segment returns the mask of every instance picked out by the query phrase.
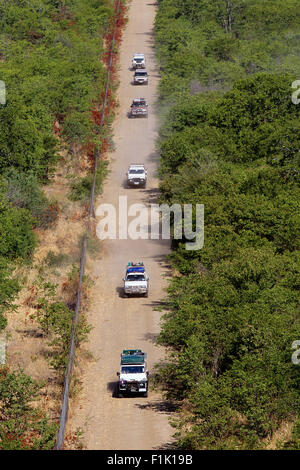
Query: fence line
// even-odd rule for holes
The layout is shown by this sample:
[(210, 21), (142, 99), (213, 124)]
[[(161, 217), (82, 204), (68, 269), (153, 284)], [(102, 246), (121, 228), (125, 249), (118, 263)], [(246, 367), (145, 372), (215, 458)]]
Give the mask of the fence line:
[[(87, 230), (83, 237), (80, 262), (80, 272), (76, 296), (76, 304), (72, 323), (68, 363), (66, 369), (64, 381), (63, 395), (58, 432), (55, 445), (54, 450), (59, 450), (63, 449), (65, 436), (66, 425), (68, 416), (69, 400), (69, 389), (75, 358), (75, 335), (79, 317), (81, 305), (82, 286), (86, 260), (87, 246), (87, 232), (90, 231), (90, 219), (95, 217), (94, 207), (96, 178), (97, 171), (100, 154), (99, 148), (97, 148), (94, 157), (93, 180), (91, 190), (89, 212), (87, 226)], [(115, 50), (115, 38), (120, 10), (120, 6), (121, 0), (116, 0), (116, 7), (113, 34), (109, 54), (109, 59), (107, 68), (106, 83), (101, 115), (98, 132), (97, 133), (100, 138), (102, 132), (108, 95), (112, 63)]]

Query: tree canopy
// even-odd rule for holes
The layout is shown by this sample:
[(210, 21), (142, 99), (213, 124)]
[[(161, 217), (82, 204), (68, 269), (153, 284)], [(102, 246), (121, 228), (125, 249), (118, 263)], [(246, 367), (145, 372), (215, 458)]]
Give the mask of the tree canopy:
[[(21, 286), (15, 274), (15, 268), (21, 263), (31, 264), (35, 247), (38, 242), (34, 231), (36, 227), (44, 229), (51, 227), (57, 216), (57, 205), (47, 199), (41, 186), (50, 182), (59, 161), (59, 150), (72, 148), (77, 145), (83, 146), (94, 137), (93, 133), (95, 124), (91, 115), (93, 107), (103, 91), (106, 74), (106, 68), (101, 59), (104, 49), (103, 39), (113, 14), (113, 2), (108, 0), (5, 0), (0, 2), (0, 81), (5, 83), (6, 104), (0, 103), (0, 332), (6, 327), (6, 311), (17, 308), (14, 302)], [(56, 427), (37, 406), (41, 385), (34, 381), (22, 371), (11, 371), (3, 365), (0, 369), (0, 449), (53, 449)], [(56, 335), (53, 341), (56, 351), (53, 367), (64, 369), (65, 365), (72, 314), (64, 303), (54, 302), (48, 309), (54, 318), (52, 326)], [(55, 132), (58, 127), (60, 131), (59, 139)], [(65, 351), (61, 360), (61, 349)]]
[(186, 251), (185, 240), (173, 240), (172, 263), (176, 274), (169, 286), (159, 343), (170, 349), (169, 362), (158, 365), (158, 379), (168, 398), (173, 399), (181, 411), (177, 426), (178, 447), (188, 449), (245, 449), (264, 448), (285, 422), (295, 423), (293, 434), (274, 444), (282, 448), (295, 448), (299, 447), (300, 371), (291, 361), (292, 343), (299, 338), (300, 325), (299, 310), (299, 128), (300, 108), (291, 102), (292, 82), (298, 78), (300, 70), (299, 57), (294, 59), (299, 18), (295, 2), (244, 0), (228, 1), (160, 0), (156, 23), (156, 48), (161, 67), (160, 102), (161, 106), (160, 153), (161, 198), (162, 202), (205, 204), (204, 247), (197, 251)]

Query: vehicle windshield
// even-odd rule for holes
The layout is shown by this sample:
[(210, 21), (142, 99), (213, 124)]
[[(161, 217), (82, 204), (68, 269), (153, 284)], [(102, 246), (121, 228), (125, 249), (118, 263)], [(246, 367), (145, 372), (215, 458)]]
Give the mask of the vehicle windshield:
[(147, 76), (147, 72), (142, 72), (138, 71), (140, 72), (135, 72), (135, 76)]
[(140, 373), (144, 373), (144, 367), (142, 366), (125, 366), (121, 368), (122, 375), (123, 374), (129, 374)]
[(127, 281), (131, 281), (129, 282), (136, 281), (145, 281), (145, 276), (142, 274), (130, 274), (128, 275), (127, 276)]
[(142, 169), (132, 169), (128, 172), (131, 174), (143, 174), (144, 172), (144, 170)]
[(142, 62), (143, 60), (143, 58), (135, 58), (134, 60), (137, 62)]

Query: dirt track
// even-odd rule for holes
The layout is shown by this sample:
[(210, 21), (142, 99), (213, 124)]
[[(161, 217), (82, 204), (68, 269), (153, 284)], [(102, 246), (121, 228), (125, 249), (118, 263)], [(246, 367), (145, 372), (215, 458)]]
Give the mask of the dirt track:
[[(123, 348), (141, 348), (148, 353), (150, 372), (153, 366), (164, 353), (162, 349), (155, 346), (154, 341), (159, 331), (160, 313), (153, 310), (164, 294), (168, 269), (164, 258), (169, 250), (169, 241), (153, 240), (127, 240), (103, 240), (100, 259), (95, 260), (93, 268), (97, 280), (94, 288), (92, 305), (88, 315), (88, 320), (93, 326), (88, 347), (95, 359), (88, 363), (83, 378), (83, 390), (71, 410), (68, 428), (74, 430), (79, 427), (84, 431), (84, 442), (88, 449), (136, 450), (145, 449), (160, 449), (171, 442), (172, 430), (160, 396), (150, 390), (148, 398), (134, 397), (119, 399), (112, 397), (112, 391), (117, 379), (116, 373), (119, 367), (120, 353)], [(131, 0), (128, 16), (129, 20), (123, 35), (120, 56), (120, 86), (118, 92), (120, 107), (114, 126), (116, 150), (111, 157), (110, 174), (105, 186), (104, 193), (98, 203), (111, 203), (118, 209), (118, 197), (128, 195), (128, 204), (156, 202), (158, 182), (155, 175), (157, 167), (157, 156), (155, 152), (155, 142), (157, 135), (157, 121), (153, 110), (159, 76), (154, 62), (153, 39), (153, 26), (156, 9), (155, 3), (148, 0)], [(131, 260), (135, 261), (140, 260), (144, 261), (150, 278), (150, 291), (149, 298), (122, 298), (121, 289), (125, 266)], [(132, 86), (131, 81), (133, 72), (128, 69), (134, 52), (145, 52), (147, 61), (147, 69), (150, 76), (148, 86)], [(146, 189), (125, 189), (126, 171), (130, 163), (144, 163), (148, 169), (148, 183)], [(144, 96), (149, 102), (149, 119), (128, 119), (127, 114), (131, 99)]]

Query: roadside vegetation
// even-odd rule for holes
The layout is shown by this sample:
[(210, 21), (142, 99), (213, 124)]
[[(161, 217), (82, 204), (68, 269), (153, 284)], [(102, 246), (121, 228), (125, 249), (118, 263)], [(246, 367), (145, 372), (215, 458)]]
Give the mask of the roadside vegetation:
[[(113, 14), (113, 0), (7, 0), (0, 3), (0, 79), (6, 84), (6, 104), (0, 106), (0, 331), (5, 329), (7, 312), (18, 308), (14, 302), (22, 286), (22, 280), (15, 274), (20, 266), (31, 266), (35, 249), (38, 244), (37, 230), (50, 230), (55, 226), (60, 210), (58, 203), (46, 197), (43, 186), (50, 184), (63, 155), (67, 154), (72, 159), (78, 148), (91, 149), (95, 143), (95, 121), (92, 117), (92, 110), (98, 105), (105, 81), (106, 69), (100, 59), (104, 49), (103, 38)], [(25, 448), (44, 449), (53, 448), (56, 427), (38, 406), (39, 391), (43, 385), (33, 380), (22, 371), (10, 371), (6, 366), (0, 367), (0, 449)], [(52, 349), (50, 365), (61, 374), (65, 366), (72, 314), (72, 306), (56, 299), (56, 286), (44, 283), (42, 289), (43, 294), (39, 299), (37, 320)], [(70, 185), (70, 197), (77, 200), (85, 197), (90, 185), (90, 177), (85, 177)], [(84, 320), (78, 331), (78, 341), (85, 338), (89, 329)], [(100, 190), (106, 167), (100, 164), (97, 182)], [(58, 255), (52, 254), (47, 262), (57, 263)], [(69, 281), (76, 279), (77, 273), (73, 272)]]
[(160, 0), (156, 23), (156, 48), (162, 75), (160, 86), (161, 126), (159, 144), (160, 150), (161, 202), (205, 204), (205, 237), (203, 250), (187, 252), (184, 241), (174, 240), (171, 258), (175, 275), (169, 286), (162, 328), (158, 341), (169, 349), (169, 361), (157, 367), (158, 379), (168, 398), (177, 403), (180, 417), (176, 422), (178, 447), (186, 449), (219, 449), (300, 448), (299, 420), (300, 400), (300, 368), (291, 361), (293, 341), (300, 339), (299, 297), (299, 222), (300, 107), (291, 102), (292, 82), (300, 77), (299, 11), (296, 0), (262, 2), (258, 0)]

